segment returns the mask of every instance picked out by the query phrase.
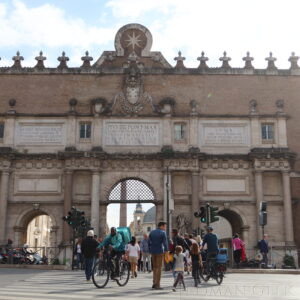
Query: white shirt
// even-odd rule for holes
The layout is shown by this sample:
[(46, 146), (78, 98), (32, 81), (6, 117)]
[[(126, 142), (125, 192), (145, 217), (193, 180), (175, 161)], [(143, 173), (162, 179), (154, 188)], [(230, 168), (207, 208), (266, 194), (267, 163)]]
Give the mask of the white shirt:
[(77, 253), (81, 253), (81, 245), (79, 244), (77, 244)]
[(140, 248), (138, 244), (136, 244), (133, 246), (130, 244), (129, 243), (126, 247), (126, 251), (128, 251), (128, 256), (134, 257), (138, 257), (139, 256), (138, 253), (140, 250)]

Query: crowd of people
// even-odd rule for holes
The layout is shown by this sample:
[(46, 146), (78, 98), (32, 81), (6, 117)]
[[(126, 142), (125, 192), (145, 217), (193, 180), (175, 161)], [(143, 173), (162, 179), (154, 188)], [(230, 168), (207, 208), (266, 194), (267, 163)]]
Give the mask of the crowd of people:
[[(206, 266), (208, 269), (211, 259), (215, 258), (219, 251), (219, 243), (217, 235), (213, 233), (213, 228), (208, 225), (206, 234), (203, 238), (189, 234), (180, 235), (177, 229), (172, 229), (169, 241), (166, 234), (166, 222), (159, 222), (157, 228), (151, 231), (149, 235), (145, 234), (140, 242), (133, 236), (130, 242), (125, 244), (120, 233), (112, 226), (110, 233), (103, 239), (95, 237), (93, 230), (88, 231), (86, 238), (77, 242), (75, 247), (75, 251), (79, 269), (79, 264), (85, 257), (85, 268), (86, 280), (89, 282), (91, 278), (92, 269), (97, 252), (105, 247), (109, 248), (109, 259), (116, 259), (116, 265), (115, 274), (111, 274), (112, 278), (119, 276), (118, 263), (123, 254), (130, 264), (131, 279), (138, 277), (138, 271), (145, 272), (153, 272), (153, 281), (152, 288), (158, 290), (162, 289), (160, 284), (162, 267), (165, 266), (165, 270), (172, 272), (174, 278), (173, 291), (175, 291), (180, 282), (185, 290), (185, 282), (184, 280), (185, 272), (192, 275), (196, 287), (201, 283), (201, 278), (200, 273), (203, 267), (203, 261), (208, 261)], [(237, 269), (246, 258), (245, 244), (237, 233), (232, 239), (233, 258)], [(267, 263), (267, 259), (268, 245), (266, 234), (259, 244), (259, 248), (265, 262)]]

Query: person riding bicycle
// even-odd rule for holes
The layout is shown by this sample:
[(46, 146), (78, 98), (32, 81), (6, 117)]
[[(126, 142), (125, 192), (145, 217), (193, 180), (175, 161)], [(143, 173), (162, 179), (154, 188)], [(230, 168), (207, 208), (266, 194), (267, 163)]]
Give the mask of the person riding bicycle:
[(112, 260), (115, 259), (116, 265), (115, 269), (113, 268), (112, 267), (113, 272), (111, 275), (112, 278), (117, 277), (119, 274), (119, 263), (120, 259), (125, 252), (125, 244), (123, 240), (122, 235), (118, 233), (115, 227), (111, 227), (111, 233), (107, 236), (105, 238), (98, 246), (98, 248), (102, 248), (106, 246), (109, 246), (110, 251), (109, 258), (109, 262), (112, 263)]
[(202, 244), (202, 249), (206, 243), (207, 247), (207, 254), (206, 259), (207, 265), (206, 263), (207, 268), (207, 272), (210, 268), (211, 262), (212, 259), (216, 258), (217, 255), (219, 251), (219, 243), (217, 235), (213, 233), (213, 228), (210, 226), (208, 226), (207, 229), (207, 234), (204, 236)]

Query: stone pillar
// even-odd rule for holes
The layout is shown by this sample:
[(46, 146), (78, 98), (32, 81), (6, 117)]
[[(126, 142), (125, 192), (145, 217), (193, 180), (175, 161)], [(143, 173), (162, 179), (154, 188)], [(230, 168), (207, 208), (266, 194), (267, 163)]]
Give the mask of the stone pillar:
[(242, 227), (242, 238), (247, 248), (248, 246), (249, 248), (249, 231), (250, 227), (251, 226), (245, 225), (243, 226)]
[(100, 201), (100, 221), (99, 236), (102, 236), (104, 238), (106, 234), (107, 218), (107, 205), (105, 203), (101, 203), (101, 198)]
[[(163, 177), (164, 193), (163, 211), (163, 219), (159, 220), (162, 221), (162, 220), (166, 222), (167, 222), (167, 186), (168, 176), (167, 172), (165, 172)], [(172, 225), (172, 216), (170, 213), (170, 208), (172, 195), (171, 188), (171, 175), (169, 172), (169, 182), (168, 186), (169, 192), (169, 229), (171, 233)]]
[(162, 203), (160, 203), (156, 205), (156, 224), (155, 229), (156, 227), (157, 226), (158, 222), (163, 221), (163, 208), (164, 208)]
[(290, 172), (288, 171), (283, 171), (282, 173), (283, 189), (283, 195), (284, 199), (283, 203), (284, 209), (284, 223), (285, 241), (287, 246), (291, 246), (294, 245), (293, 221), (292, 208), (291, 196), (290, 189)]
[(92, 175), (92, 186), (91, 205), (91, 225), (94, 229), (94, 232), (98, 237), (99, 233), (99, 224), (100, 204), (100, 172), (98, 171), (94, 171)]
[[(127, 204), (125, 203), (120, 203), (119, 223), (119, 226), (122, 227), (126, 227), (127, 225)], [(123, 200), (127, 200), (127, 183), (126, 181), (122, 181), (121, 184), (121, 188), (120, 199)]]
[[(65, 178), (64, 197), (64, 208), (63, 212), (65, 217), (71, 209), (72, 205), (72, 195), (73, 175), (73, 170), (65, 170)], [(71, 229), (69, 225), (64, 220), (63, 225), (63, 239), (64, 243), (69, 243), (69, 242), (71, 238)]]
[(260, 203), (263, 202), (264, 198), (263, 193), (263, 180), (262, 178), (263, 172), (259, 170), (256, 170), (255, 173), (255, 181), (256, 199), (256, 207), (257, 233), (257, 240), (260, 240), (262, 237), (262, 232), (261, 228), (259, 224), (259, 217)]
[(194, 213), (198, 211), (199, 209), (199, 172), (192, 172), (191, 175), (192, 196), (191, 211), (192, 230), (196, 230), (199, 228), (200, 230), (200, 219), (194, 217)]
[(9, 185), (9, 171), (7, 170), (3, 170), (1, 176), (1, 181), (0, 200), (0, 243), (5, 243), (7, 242), (6, 237), (6, 230), (7, 210), (8, 195)]

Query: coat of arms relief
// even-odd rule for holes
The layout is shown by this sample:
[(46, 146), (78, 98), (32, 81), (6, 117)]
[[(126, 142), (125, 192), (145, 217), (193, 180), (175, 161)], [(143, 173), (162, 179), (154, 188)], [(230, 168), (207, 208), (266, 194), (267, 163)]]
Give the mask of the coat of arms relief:
[(121, 106), (123, 112), (129, 114), (135, 114), (139, 112), (144, 108), (146, 103), (149, 103), (153, 109), (152, 98), (149, 93), (143, 91), (143, 82), (142, 77), (139, 70), (137, 66), (133, 61), (131, 64), (125, 77), (123, 91), (117, 94), (115, 98), (115, 103), (119, 102)]

